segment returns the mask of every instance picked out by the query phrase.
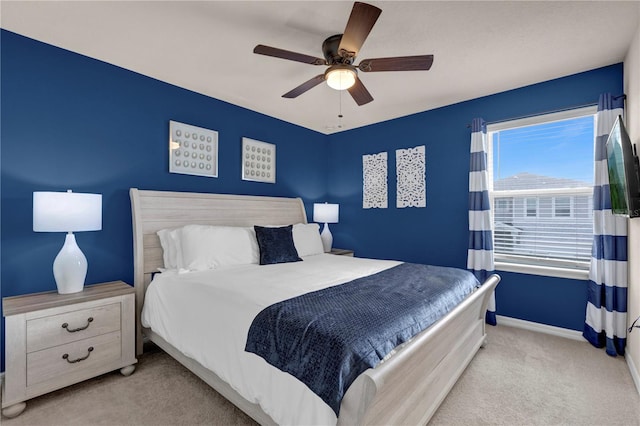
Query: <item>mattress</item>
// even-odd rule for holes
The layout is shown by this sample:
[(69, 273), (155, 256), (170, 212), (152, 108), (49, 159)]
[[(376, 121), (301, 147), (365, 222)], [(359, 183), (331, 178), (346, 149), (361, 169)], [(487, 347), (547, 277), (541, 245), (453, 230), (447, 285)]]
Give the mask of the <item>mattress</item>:
[(247, 400), (257, 404), (277, 423), (283, 425), (335, 424), (337, 420), (333, 410), (296, 378), (270, 365), (259, 356), (244, 351), (248, 330), (254, 318), (265, 308), (275, 303), (307, 293), (347, 282), (388, 269), (401, 263), (396, 261), (366, 259), (326, 254), (305, 257), (302, 262), (267, 265), (242, 265), (204, 271), (182, 273), (172, 270), (156, 275), (147, 289), (142, 315), (142, 324), (152, 330), (186, 356), (193, 359), (216, 374)]

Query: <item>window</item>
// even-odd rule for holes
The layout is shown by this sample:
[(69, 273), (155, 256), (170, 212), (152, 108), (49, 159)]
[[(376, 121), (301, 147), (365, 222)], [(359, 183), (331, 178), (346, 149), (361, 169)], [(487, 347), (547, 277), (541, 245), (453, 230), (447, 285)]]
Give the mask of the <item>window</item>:
[(589, 265), (593, 233), (592, 214), (594, 124), (596, 107), (584, 108), (494, 124), (487, 126), (490, 193), (493, 206), (494, 250), (497, 269), (541, 274), (582, 278)]
[(502, 198), (496, 199), (495, 206), (495, 215), (501, 218), (501, 221), (505, 222), (505, 221), (509, 222), (513, 220), (513, 198)]
[(537, 198), (525, 198), (525, 206), (526, 210), (525, 215), (527, 217), (537, 217), (538, 213), (538, 203), (539, 199)]
[(571, 197), (553, 197), (554, 205), (553, 210), (554, 214), (554, 217), (571, 217)]

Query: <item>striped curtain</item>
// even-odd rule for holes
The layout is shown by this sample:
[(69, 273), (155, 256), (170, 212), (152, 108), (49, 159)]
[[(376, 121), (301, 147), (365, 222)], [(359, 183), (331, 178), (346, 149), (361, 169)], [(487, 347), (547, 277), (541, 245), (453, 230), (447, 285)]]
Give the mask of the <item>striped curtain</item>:
[[(469, 196), (469, 238), (467, 267), (482, 283), (494, 270), (493, 241), (491, 221), (491, 205), (489, 197), (489, 181), (487, 169), (487, 144), (486, 125), (483, 119), (477, 118), (472, 121), (470, 157)], [(495, 294), (493, 294), (486, 314), (486, 323), (496, 325), (496, 313)]]
[(588, 298), (583, 336), (596, 347), (606, 347), (606, 353), (612, 356), (624, 355), (626, 342), (627, 300), (627, 217), (612, 215), (609, 193), (609, 181), (606, 157), (606, 141), (617, 116), (623, 114), (624, 97), (614, 98), (609, 93), (600, 96), (596, 118), (595, 163), (593, 207), (594, 235), (588, 285)]

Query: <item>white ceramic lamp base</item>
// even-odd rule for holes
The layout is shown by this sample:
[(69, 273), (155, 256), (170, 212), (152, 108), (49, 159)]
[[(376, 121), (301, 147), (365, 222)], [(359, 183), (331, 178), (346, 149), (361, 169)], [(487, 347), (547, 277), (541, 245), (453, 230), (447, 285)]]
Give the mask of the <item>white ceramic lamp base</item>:
[(324, 252), (330, 252), (332, 248), (333, 238), (328, 225), (326, 222), (321, 233), (321, 239), (323, 244)]
[(56, 257), (53, 264), (53, 271), (55, 279), (57, 285), (58, 293), (63, 294), (75, 293), (83, 291), (87, 270), (87, 262), (86, 258), (76, 243), (75, 235), (69, 231), (66, 236), (64, 245)]

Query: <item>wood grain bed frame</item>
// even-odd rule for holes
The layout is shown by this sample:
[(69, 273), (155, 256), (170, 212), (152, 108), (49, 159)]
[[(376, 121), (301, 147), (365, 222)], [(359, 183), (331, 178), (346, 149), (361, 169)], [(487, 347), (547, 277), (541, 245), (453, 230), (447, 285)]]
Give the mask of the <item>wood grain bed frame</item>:
[[(483, 285), (446, 316), (418, 335), (389, 359), (376, 367), (363, 372), (350, 387), (342, 402), (338, 424), (392, 424), (415, 425), (427, 423), (485, 340), (485, 313), (490, 296), (500, 280), (500, 276), (492, 275)], [(179, 227), (188, 224), (247, 226), (258, 225), (288, 225), (294, 223), (308, 223), (301, 198), (287, 198), (139, 190), (132, 187), (130, 194), (132, 208), (137, 331), (136, 340), (137, 353), (142, 354), (143, 334), (259, 423), (267, 426), (275, 423), (258, 405), (246, 400), (216, 375), (192, 359), (185, 356), (151, 330), (141, 328), (140, 317), (146, 289), (158, 267), (163, 267), (162, 249), (156, 233), (159, 229)]]

